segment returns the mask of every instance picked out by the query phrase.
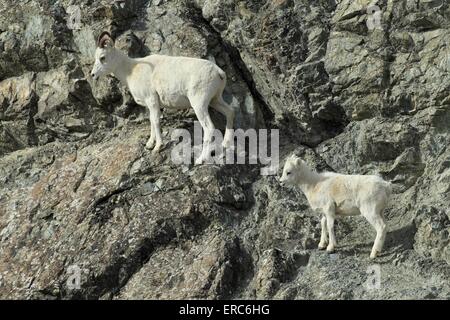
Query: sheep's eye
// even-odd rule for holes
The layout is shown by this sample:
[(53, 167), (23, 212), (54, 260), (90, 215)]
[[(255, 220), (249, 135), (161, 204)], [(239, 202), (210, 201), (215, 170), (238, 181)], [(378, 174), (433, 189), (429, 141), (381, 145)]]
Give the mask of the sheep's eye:
[(292, 172), (287, 172), (287, 175), (290, 175), (291, 173)]
[(100, 58), (100, 61), (102, 64), (105, 63), (106, 59), (104, 55), (103, 57)]

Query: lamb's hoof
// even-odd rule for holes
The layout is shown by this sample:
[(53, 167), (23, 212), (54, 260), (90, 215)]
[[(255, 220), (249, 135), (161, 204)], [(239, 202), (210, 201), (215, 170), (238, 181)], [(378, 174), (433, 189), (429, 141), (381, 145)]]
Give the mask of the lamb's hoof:
[(156, 154), (160, 152), (162, 148), (162, 144), (158, 144), (153, 148), (152, 153)]
[(335, 251), (335, 247), (333, 246), (328, 245), (326, 249), (327, 253), (333, 253)]
[(324, 244), (319, 243), (318, 248), (319, 250), (323, 250), (326, 249), (327, 246), (328, 245)]
[(194, 165), (197, 165), (195, 166), (203, 164), (204, 159), (202, 158), (204, 157), (200, 157), (196, 159), (194, 163)]
[(378, 252), (372, 252), (370, 255), (370, 259), (372, 260), (376, 258), (378, 256)]
[(222, 142), (222, 146), (225, 150), (226, 149), (230, 148), (232, 144), (230, 140), (225, 140)]
[(148, 141), (145, 146), (146, 149), (151, 150), (155, 147), (155, 141)]

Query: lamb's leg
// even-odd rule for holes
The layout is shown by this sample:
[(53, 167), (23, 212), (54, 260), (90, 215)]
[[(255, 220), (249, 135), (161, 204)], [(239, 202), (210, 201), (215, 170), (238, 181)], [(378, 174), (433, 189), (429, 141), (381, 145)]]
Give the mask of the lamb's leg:
[(161, 110), (159, 104), (157, 97), (152, 97), (148, 99), (147, 98), (146, 102), (150, 112), (151, 130), (152, 130), (150, 138), (147, 143), (146, 147), (149, 149), (153, 147), (153, 152), (158, 152), (162, 145), (162, 139), (160, 125)]
[(213, 101), (212, 102), (212, 107), (219, 112), (223, 114), (226, 118), (226, 127), (225, 136), (222, 145), (224, 148), (228, 148), (231, 145), (233, 137), (233, 133), (235, 113), (233, 108), (225, 102), (221, 96), (219, 96)]
[(153, 122), (150, 116), (151, 132), (151, 134), (149, 139), (146, 145), (147, 150), (148, 149), (152, 149), (155, 145), (156, 140), (155, 131), (155, 127)]
[(325, 216), (322, 216), (321, 221), (321, 235), (320, 242), (317, 248), (321, 250), (326, 248), (327, 244), (327, 234), (326, 227), (327, 229), (326, 222), (327, 220)]
[(192, 105), (194, 110), (201, 125), (204, 131), (203, 146), (201, 155), (195, 162), (196, 165), (201, 164), (207, 159), (209, 158), (211, 150), (211, 145), (213, 133), (215, 128), (208, 111), (208, 103), (205, 102), (197, 103), (194, 102)]
[(327, 229), (329, 237), (329, 243), (326, 249), (327, 252), (333, 252), (335, 248), (336, 244), (336, 242), (334, 230), (335, 212), (335, 208), (334, 204), (332, 205), (331, 205), (327, 208), (324, 211), (326, 217)]
[(378, 254), (382, 251), (386, 235), (386, 225), (383, 217), (380, 213), (380, 211), (375, 210), (371, 210), (364, 215), (368, 221), (374, 228), (377, 234), (371, 251), (370, 258), (372, 259), (376, 258)]

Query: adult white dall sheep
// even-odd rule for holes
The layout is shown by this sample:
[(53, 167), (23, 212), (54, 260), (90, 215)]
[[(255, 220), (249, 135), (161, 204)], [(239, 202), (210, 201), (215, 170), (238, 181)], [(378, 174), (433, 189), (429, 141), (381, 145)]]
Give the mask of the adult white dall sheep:
[[(371, 251), (370, 258), (373, 259), (381, 252), (384, 242), (386, 234), (386, 226), (384, 218), (383, 211), (387, 205), (391, 192), (391, 185), (380, 177), (375, 175), (347, 175), (328, 172), (318, 173), (310, 169), (305, 162), (292, 154), (286, 161), (280, 181), (281, 184), (299, 186), (302, 191), (305, 195), (311, 208), (316, 211), (321, 211), (322, 216), (321, 221), (321, 236), (319, 245), (319, 249), (325, 249), (329, 252), (333, 252), (336, 245), (336, 240), (334, 230), (334, 223), (336, 218), (346, 216), (363, 215), (376, 231), (376, 236), (374, 244)], [(327, 231), (329, 238), (327, 247)]]
[(108, 32), (103, 32), (98, 39), (94, 66), (91, 74), (94, 80), (105, 74), (112, 74), (128, 87), (130, 92), (137, 104), (148, 107), (150, 112), (151, 134), (146, 147), (157, 153), (163, 144), (161, 134), (160, 124), (161, 106), (176, 109), (183, 109), (192, 107), (204, 131), (202, 155), (196, 160), (196, 164), (201, 164), (209, 155), (211, 141), (215, 127), (210, 117), (208, 108), (210, 106), (221, 113), (226, 117), (226, 130), (223, 142), (224, 148), (229, 147), (233, 140), (234, 111), (221, 97), (226, 84), (226, 73), (216, 65), (208, 60), (178, 56), (152, 55), (136, 59), (131, 58), (114, 47), (114, 40)]

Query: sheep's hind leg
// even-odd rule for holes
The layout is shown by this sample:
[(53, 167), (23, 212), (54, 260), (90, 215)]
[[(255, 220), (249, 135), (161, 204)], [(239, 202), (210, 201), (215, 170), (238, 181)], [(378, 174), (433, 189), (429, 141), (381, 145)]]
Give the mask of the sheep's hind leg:
[(146, 144), (146, 148), (149, 149), (153, 149), (154, 145), (155, 147), (156, 139), (155, 132), (155, 128), (151, 119), (150, 120), (151, 128), (151, 132), (150, 137)]
[(157, 152), (161, 149), (162, 143), (162, 139), (160, 125), (161, 110), (159, 104), (158, 100), (155, 98), (149, 98), (146, 102), (150, 112), (151, 130), (152, 130), (150, 138), (147, 143), (146, 147), (150, 149), (153, 148), (153, 152)]
[(211, 148), (211, 144), (214, 130), (214, 125), (210, 117), (208, 110), (209, 105), (206, 103), (193, 103), (192, 105), (194, 110), (201, 125), (204, 131), (203, 143), (201, 156), (194, 161), (196, 165), (202, 164), (204, 161), (210, 157)]
[(335, 208), (334, 203), (327, 208), (325, 210), (326, 221), (328, 234), (329, 236), (329, 243), (326, 249), (326, 251), (330, 253), (334, 252), (336, 244), (338, 244), (336, 242), (334, 230), (335, 212)]
[(327, 245), (327, 233), (326, 229), (327, 227), (326, 222), (327, 220), (325, 216), (322, 216), (321, 221), (321, 236), (320, 241), (318, 247), (319, 250), (325, 249)]
[(364, 215), (368, 222), (373, 226), (376, 231), (376, 237), (370, 255), (370, 259), (375, 259), (379, 253), (381, 253), (384, 243), (386, 235), (386, 225), (384, 219), (380, 213), (376, 210), (371, 210), (373, 211), (368, 211), (368, 213)]
[(226, 117), (226, 127), (225, 136), (222, 145), (224, 148), (228, 148), (231, 145), (233, 137), (233, 133), (235, 113), (232, 107), (225, 102), (221, 96), (219, 96), (212, 102), (211, 106)]

